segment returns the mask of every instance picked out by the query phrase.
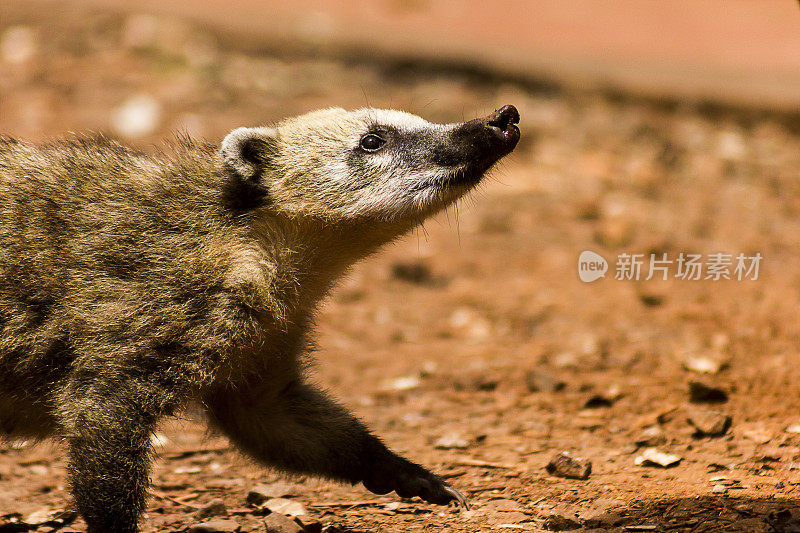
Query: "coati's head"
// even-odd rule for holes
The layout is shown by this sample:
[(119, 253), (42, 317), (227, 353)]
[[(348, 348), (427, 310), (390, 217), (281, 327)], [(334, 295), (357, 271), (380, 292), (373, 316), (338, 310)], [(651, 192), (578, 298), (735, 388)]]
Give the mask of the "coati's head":
[(475, 186), (491, 166), (514, 149), (519, 139), (519, 114), (513, 106), (508, 105), (484, 118), (453, 124), (434, 124), (414, 115), (394, 110), (363, 109), (351, 111), (335, 108), (313, 112), (283, 121), (274, 127), (242, 128), (234, 130), (225, 137), (221, 149), (226, 168), (275, 210), (291, 215), (319, 217), (329, 220), (408, 222), (418, 221), (445, 207)]

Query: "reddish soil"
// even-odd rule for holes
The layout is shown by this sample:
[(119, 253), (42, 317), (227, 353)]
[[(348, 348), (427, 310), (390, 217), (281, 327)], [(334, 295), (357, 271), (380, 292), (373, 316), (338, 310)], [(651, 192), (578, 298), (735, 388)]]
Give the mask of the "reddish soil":
[[(711, 106), (675, 105), (582, 92), (547, 91), (475, 74), (420, 71), (305, 57), (246, 53), (181, 20), (128, 18), (73, 8), (46, 9), (34, 2), (0, 5), (0, 68), (0, 132), (37, 141), (69, 131), (126, 132), (118, 109), (135, 94), (156, 108), (150, 126), (124, 142), (154, 151), (178, 129), (216, 141), (233, 127), (264, 123), (326, 105), (400, 107), (438, 121), (460, 120), (512, 102), (521, 110), (523, 140), (514, 154), (468, 199), (356, 268), (320, 310), (316, 379), (332, 390), (395, 449), (442, 474), (471, 498), (472, 511), (438, 507), (312, 479), (292, 479), (291, 498), (325, 526), (350, 531), (540, 531), (560, 526), (599, 531), (800, 531), (800, 432), (800, 337), (799, 333), (800, 133), (796, 116)], [(286, 479), (241, 459), (222, 439), (206, 435), (201, 418), (187, 412), (182, 420), (165, 424), (144, 531), (183, 531), (198, 521), (195, 509), (219, 497), (243, 531), (264, 532), (263, 517), (244, 500), (253, 485)], [(19, 531), (12, 522), (37, 510), (69, 508), (62, 451), (57, 444), (6, 443), (0, 451), (0, 531)], [(764, 256), (757, 281), (614, 280), (614, 262), (620, 253), (710, 254), (718, 252)], [(681, 456), (680, 464), (667, 469), (636, 464), (639, 434), (652, 426), (664, 432), (659, 450)], [(586, 481), (551, 476), (543, 467), (562, 449), (590, 460), (594, 468)], [(686, 418), (705, 408), (730, 414), (733, 425), (720, 437), (698, 437)], [(592, 249), (613, 263), (605, 279), (583, 284), (577, 276), (578, 255)], [(698, 381), (725, 391), (728, 400), (710, 405), (690, 402), (689, 382)], [(11, 30), (29, 51), (11, 62), (5, 44)], [(696, 358), (722, 363), (720, 371), (702, 374), (687, 369)], [(85, 531), (80, 518), (60, 531)], [(458, 447), (436, 447), (443, 436)]]

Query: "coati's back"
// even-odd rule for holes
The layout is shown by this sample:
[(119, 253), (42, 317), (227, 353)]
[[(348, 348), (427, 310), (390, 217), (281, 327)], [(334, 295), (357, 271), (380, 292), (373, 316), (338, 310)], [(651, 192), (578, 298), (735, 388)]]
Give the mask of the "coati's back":
[[(234, 234), (220, 214), (218, 177), (204, 148), (183, 145), (167, 163), (131, 151), (103, 138), (65, 142), (39, 147), (0, 138), (0, 430), (5, 433), (42, 435), (53, 431), (49, 413), (68, 377), (87, 371), (113, 372), (117, 365), (130, 365), (136, 353), (172, 351), (204, 334), (213, 339), (213, 334), (188, 325), (207, 309), (221, 283), (226, 246), (222, 241)], [(136, 360), (146, 372), (148, 363)]]

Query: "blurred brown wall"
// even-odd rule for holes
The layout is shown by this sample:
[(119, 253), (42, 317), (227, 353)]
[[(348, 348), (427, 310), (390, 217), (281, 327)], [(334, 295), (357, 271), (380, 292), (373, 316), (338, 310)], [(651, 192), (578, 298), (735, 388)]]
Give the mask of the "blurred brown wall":
[(411, 0), (329, 1), (295, 0), (140, 0), (134, 4), (125, 0), (81, 0), (105, 6), (186, 15), (274, 47), (276, 43), (323, 47), (330, 51), (342, 49), (374, 57), (392, 56), (449, 59), (478, 63), (515, 74), (544, 76), (584, 85), (609, 85), (647, 93), (670, 94), (738, 101), (759, 105), (794, 107), (800, 104), (800, 8), (795, 0), (451, 0)]

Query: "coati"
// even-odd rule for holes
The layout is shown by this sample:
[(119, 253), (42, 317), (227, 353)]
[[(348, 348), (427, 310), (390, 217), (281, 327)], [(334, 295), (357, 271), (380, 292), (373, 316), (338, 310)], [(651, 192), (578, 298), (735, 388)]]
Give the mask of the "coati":
[(391, 492), (437, 504), (466, 500), (436, 475), (392, 452), (344, 408), (304, 380), (302, 362), (316, 306), (350, 265), (406, 232), (474, 187), (493, 164), (513, 150), (519, 140), (518, 111), (508, 105), (486, 117), (456, 124), (432, 124), (416, 116), (395, 110), (320, 110), (270, 126), (230, 131), (219, 147), (185, 141), (169, 155), (146, 156), (104, 138), (80, 138), (39, 146), (0, 138), (0, 431), (9, 437), (60, 438), (68, 449), (68, 483), (90, 533), (133, 533), (145, 507), (151, 459), (151, 436), (159, 420), (194, 402), (206, 410), (211, 425), (248, 456), (278, 469), (357, 483), (380, 495)]

